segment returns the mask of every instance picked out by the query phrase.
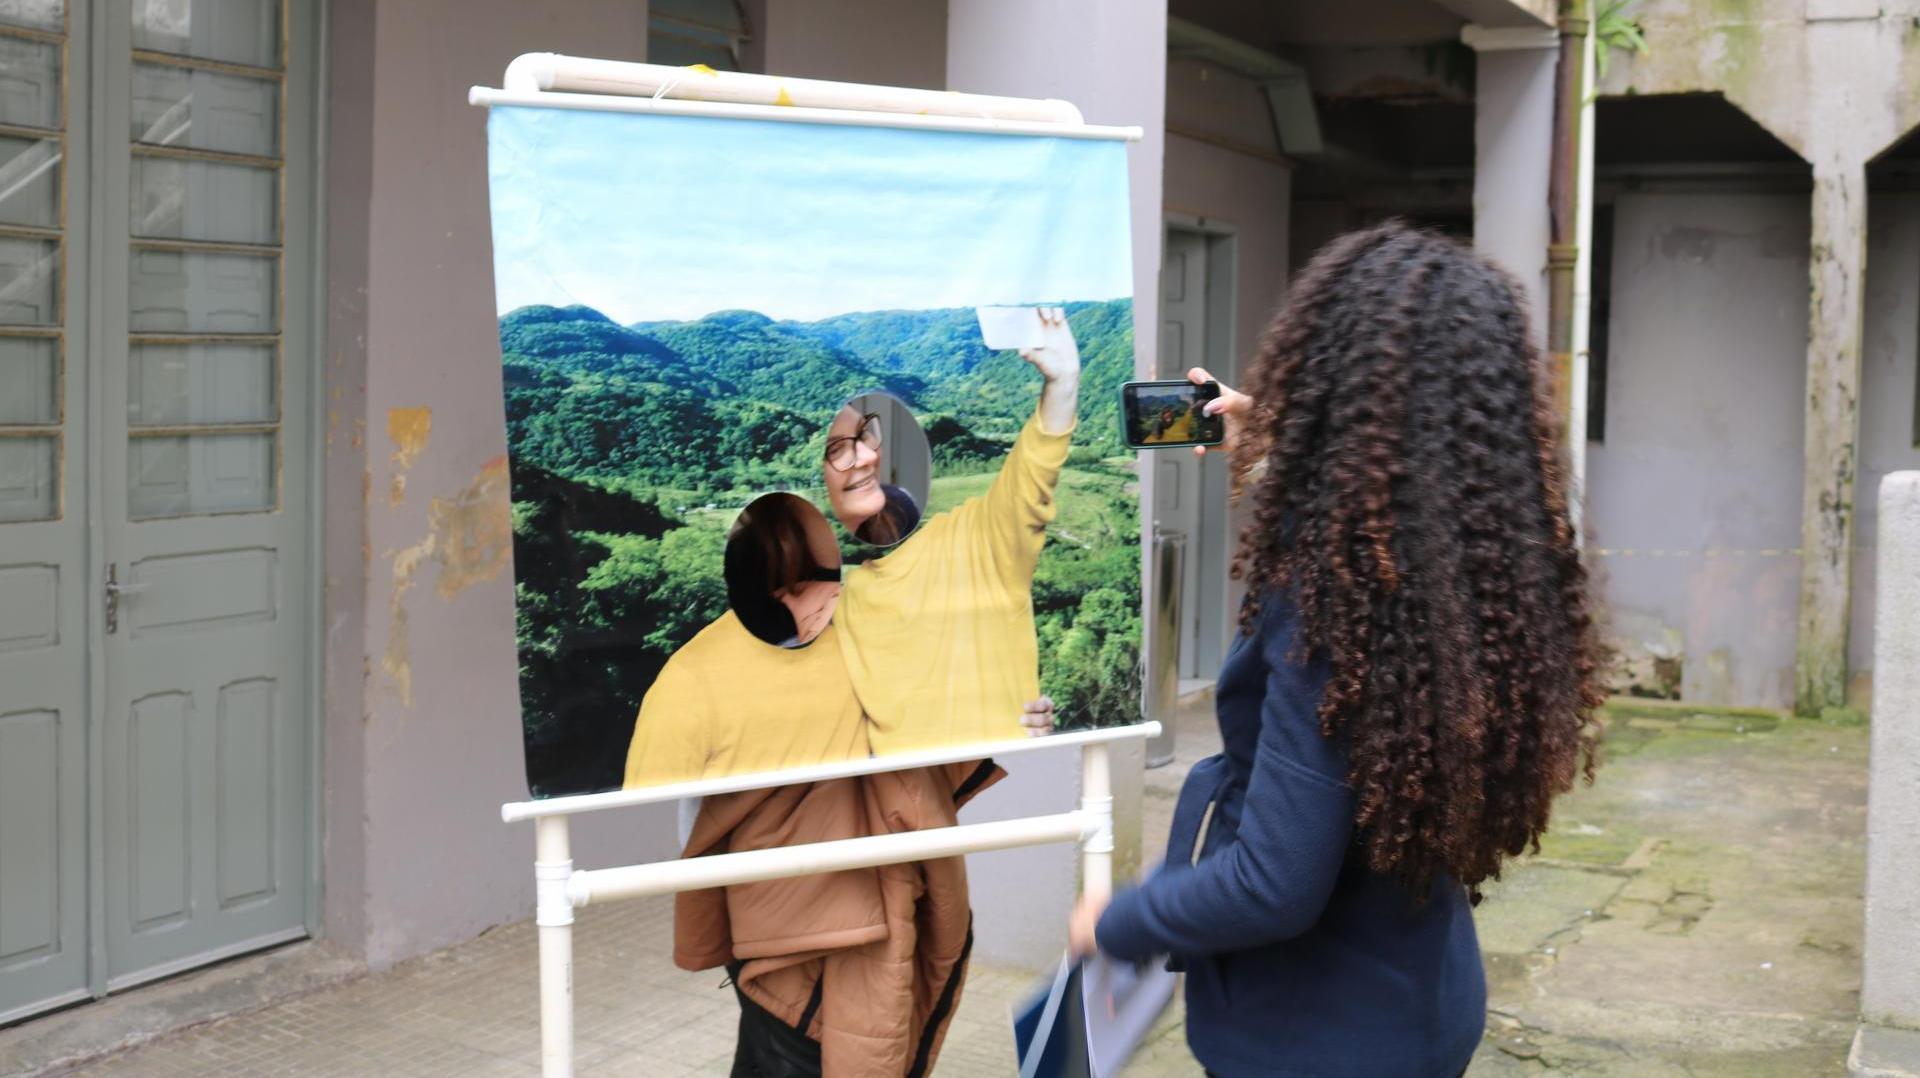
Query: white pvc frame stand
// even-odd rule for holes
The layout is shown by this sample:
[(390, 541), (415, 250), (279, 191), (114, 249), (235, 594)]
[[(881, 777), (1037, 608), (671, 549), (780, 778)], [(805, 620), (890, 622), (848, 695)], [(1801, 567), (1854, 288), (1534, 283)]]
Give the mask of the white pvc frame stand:
[[(1113, 804), (1109, 750), (1114, 742), (1159, 736), (1159, 722), (896, 755), (723, 779), (504, 804), (502, 819), (535, 821), (535, 868), (540, 965), (542, 1072), (545, 1078), (571, 1078), (573, 1071), (572, 929), (574, 909), (594, 903), (1057, 842), (1080, 843), (1083, 894), (1106, 897), (1112, 888)], [(574, 814), (666, 801), (991, 758), (1077, 746), (1083, 754), (1081, 807), (1066, 813), (592, 870), (573, 867), (568, 818)]]
[[(1084, 894), (1105, 897), (1112, 889), (1113, 811), (1109, 749), (1114, 742), (1159, 736), (1160, 723), (1144, 724), (918, 752), (723, 779), (504, 804), (502, 820), (535, 822), (543, 1076), (570, 1078), (573, 1072), (572, 910), (599, 902), (1066, 841), (1080, 845)], [(1060, 814), (593, 870), (573, 867), (569, 825), (570, 815), (657, 802), (1007, 756), (1076, 745), (1084, 753), (1080, 808)], [(1064, 101), (1013, 98), (809, 80), (531, 53), (516, 58), (506, 70), (503, 89), (472, 87), (467, 100), (476, 106), (511, 105), (1125, 141), (1140, 140), (1142, 128), (1088, 126), (1077, 108)]]

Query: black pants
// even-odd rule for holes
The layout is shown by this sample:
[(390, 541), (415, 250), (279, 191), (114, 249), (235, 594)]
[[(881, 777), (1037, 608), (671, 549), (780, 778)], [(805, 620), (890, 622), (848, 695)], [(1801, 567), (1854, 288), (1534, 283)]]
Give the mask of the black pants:
[[(730, 1074), (731, 1078), (822, 1078), (821, 1046), (800, 1030), (788, 1025), (746, 996), (735, 984), (735, 989), (741, 1008), (741, 1014), (735, 1060)], [(808, 1016), (810, 1025), (811, 1007)]]

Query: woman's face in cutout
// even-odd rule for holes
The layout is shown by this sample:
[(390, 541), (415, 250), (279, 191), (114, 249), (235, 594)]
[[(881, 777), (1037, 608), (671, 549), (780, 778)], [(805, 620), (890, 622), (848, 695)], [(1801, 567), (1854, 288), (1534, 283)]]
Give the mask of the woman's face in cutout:
[[(786, 606), (794, 621), (799, 643), (809, 643), (820, 635), (830, 622), (841, 587), (838, 582), (819, 580), (803, 580), (789, 587), (775, 590), (774, 596)], [(807, 540), (813, 564), (838, 568), (840, 562), (839, 551), (831, 529), (817, 511), (809, 509), (807, 516)]]
[[(830, 503), (836, 517), (849, 533), (854, 533), (868, 520), (882, 512), (886, 505), (886, 495), (881, 485), (879, 472), (880, 452), (860, 436), (866, 419), (863, 413), (849, 404), (839, 412), (830, 425), (823, 473)], [(835, 465), (841, 462), (850, 464), (844, 471)]]

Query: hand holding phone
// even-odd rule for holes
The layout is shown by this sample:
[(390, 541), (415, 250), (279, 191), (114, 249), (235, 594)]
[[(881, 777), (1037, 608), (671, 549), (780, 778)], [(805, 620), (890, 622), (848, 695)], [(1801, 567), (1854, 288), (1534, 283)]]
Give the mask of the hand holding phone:
[(1207, 405), (1221, 396), (1221, 387), (1214, 381), (1166, 380), (1129, 382), (1121, 386), (1121, 418), (1125, 442), (1130, 448), (1147, 449), (1219, 445), (1225, 440), (1225, 418), (1208, 410)]

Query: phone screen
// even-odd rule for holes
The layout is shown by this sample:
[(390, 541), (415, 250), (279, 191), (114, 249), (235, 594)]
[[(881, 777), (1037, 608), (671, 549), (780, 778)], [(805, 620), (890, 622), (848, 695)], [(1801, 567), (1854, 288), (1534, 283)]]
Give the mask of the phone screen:
[(1127, 444), (1134, 448), (1157, 448), (1220, 444), (1224, 439), (1224, 418), (1204, 414), (1202, 406), (1219, 395), (1218, 384), (1196, 385), (1188, 380), (1130, 382), (1122, 385), (1121, 417)]

